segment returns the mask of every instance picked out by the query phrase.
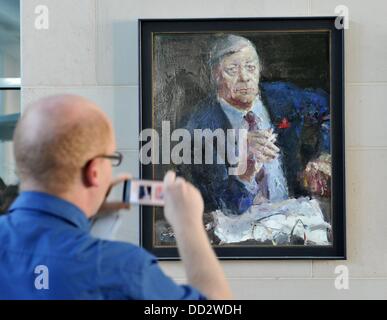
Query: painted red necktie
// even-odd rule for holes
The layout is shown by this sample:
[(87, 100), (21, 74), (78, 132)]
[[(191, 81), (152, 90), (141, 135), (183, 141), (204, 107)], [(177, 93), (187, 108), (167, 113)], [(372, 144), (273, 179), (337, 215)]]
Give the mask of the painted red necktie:
[(244, 117), (245, 120), (248, 124), (248, 130), (249, 132), (254, 131), (258, 131), (259, 129), (258, 124), (260, 121), (256, 115), (251, 111), (249, 111)]
[[(260, 188), (260, 192), (262, 196), (268, 199), (269, 195), (268, 185), (267, 181), (267, 177), (264, 166), (263, 166), (260, 171), (256, 173), (255, 179), (258, 184), (259, 184)], [(248, 132), (252, 132), (260, 130), (259, 125), (259, 124), (261, 120), (256, 116), (254, 112), (250, 111), (244, 116), (244, 120), (247, 122), (248, 126)], [(254, 165), (255, 159), (254, 155), (250, 153), (247, 159), (247, 163), (248, 167), (252, 165)]]

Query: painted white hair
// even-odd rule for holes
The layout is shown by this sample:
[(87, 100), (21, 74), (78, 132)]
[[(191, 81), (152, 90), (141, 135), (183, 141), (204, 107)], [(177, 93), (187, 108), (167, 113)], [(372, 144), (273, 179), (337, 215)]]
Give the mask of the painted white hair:
[[(219, 34), (216, 38), (212, 48), (210, 52), (209, 59), (209, 64), (212, 69), (218, 65), (224, 57), (235, 53), (248, 46), (252, 47), (256, 51), (257, 51), (255, 45), (249, 40), (243, 37), (232, 34)], [(259, 56), (257, 52), (257, 54), (259, 60)]]

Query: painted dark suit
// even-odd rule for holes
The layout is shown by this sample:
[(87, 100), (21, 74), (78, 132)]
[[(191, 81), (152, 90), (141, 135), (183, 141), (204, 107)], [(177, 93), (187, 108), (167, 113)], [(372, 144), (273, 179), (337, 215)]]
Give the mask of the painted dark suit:
[[(276, 144), (281, 150), (282, 163), (287, 182), (290, 197), (295, 197), (306, 195), (299, 182), (299, 175), (309, 161), (315, 159), (323, 152), (330, 152), (329, 96), (323, 90), (316, 90), (302, 89), (290, 83), (277, 82), (273, 83), (260, 83), (261, 99), (269, 113), (273, 127), (278, 136)], [(252, 205), (255, 196), (237, 177), (228, 174), (229, 164), (206, 164), (200, 165), (184, 165), (177, 168), (179, 174), (184, 176), (200, 189), (204, 199), (206, 212), (220, 209), (224, 212), (235, 214), (242, 214)], [(231, 129), (231, 125), (226, 115), (215, 97), (210, 97), (198, 105), (188, 119), (182, 123), (181, 127), (188, 129), (192, 134), (194, 129), (209, 129), (213, 131), (220, 128), (224, 130)], [(216, 163), (216, 149), (214, 145), (214, 163)]]

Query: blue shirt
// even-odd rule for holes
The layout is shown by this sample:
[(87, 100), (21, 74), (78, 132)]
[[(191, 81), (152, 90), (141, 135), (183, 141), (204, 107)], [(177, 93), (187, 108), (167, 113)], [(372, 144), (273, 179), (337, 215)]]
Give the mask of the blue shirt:
[(72, 203), (48, 194), (37, 192), (23, 192), (15, 201), (7, 215), (0, 217), (0, 299), (206, 299), (199, 291), (188, 285), (178, 285), (161, 271), (155, 256), (141, 248), (132, 244), (102, 240), (92, 237), (89, 232), (91, 224), (84, 213)]

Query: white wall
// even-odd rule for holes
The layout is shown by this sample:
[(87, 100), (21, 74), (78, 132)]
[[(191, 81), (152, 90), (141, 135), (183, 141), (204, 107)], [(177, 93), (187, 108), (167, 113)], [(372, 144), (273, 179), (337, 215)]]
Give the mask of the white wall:
[[(20, 77), (20, 63), (19, 42), (20, 40), (18, 36), (19, 20), (19, 9), (18, 2), (9, 0), (5, 1), (2, 1), (0, 7), (0, 19), (1, 23), (0, 32), (0, 78), (13, 78)], [(6, 184), (12, 184), (17, 182), (17, 178), (15, 174), (15, 167), (12, 146), (12, 142), (9, 141), (5, 142), (0, 140), (0, 177), (4, 180)], [(0, 115), (16, 113), (20, 112), (20, 92), (16, 90), (0, 90)]]
[[(387, 218), (385, 185), (387, 180), (387, 130), (383, 127), (387, 117), (385, 105), (387, 85), (387, 20), (385, 16), (387, 4), (384, 0), (275, 0), (198, 0), (194, 1), (172, 0), (157, 1), (138, 0), (23, 0), (22, 5), (22, 91), (23, 105), (36, 98), (47, 94), (67, 92), (83, 95), (97, 102), (113, 119), (118, 140), (118, 148), (124, 153), (126, 161), (121, 169), (138, 175), (137, 154), (138, 111), (138, 55), (137, 18), (242, 17), (333, 15), (335, 6), (343, 3), (349, 7), (350, 26), (346, 33), (346, 137), (348, 261), (226, 261), (222, 263), (237, 298), (257, 299), (274, 298), (387, 298)], [(134, 209), (129, 213), (121, 213), (103, 224), (96, 227), (104, 236), (138, 243), (138, 211)], [(337, 291), (334, 286), (334, 269), (339, 264), (347, 264), (350, 274), (350, 290)], [(37, 4), (48, 5), (50, 16), (49, 30), (38, 31), (34, 27), (34, 9)], [(163, 269), (177, 281), (184, 281), (185, 275), (180, 262), (162, 262)]]

